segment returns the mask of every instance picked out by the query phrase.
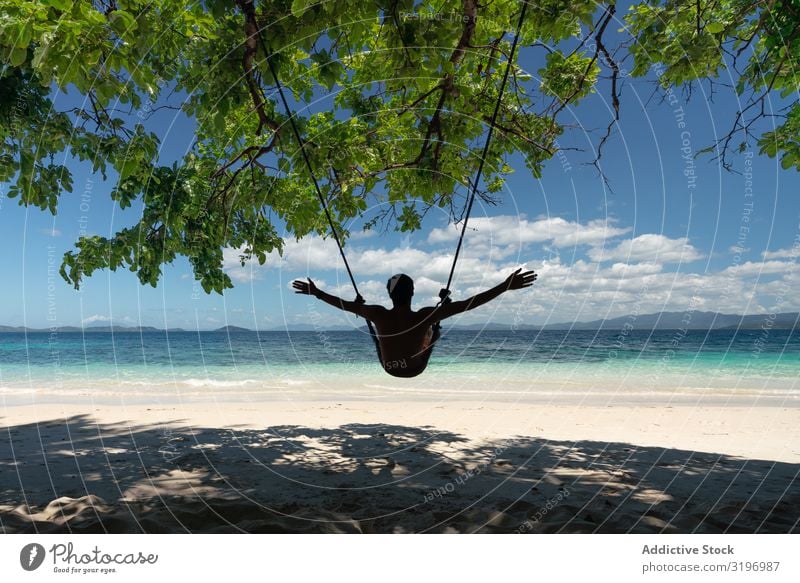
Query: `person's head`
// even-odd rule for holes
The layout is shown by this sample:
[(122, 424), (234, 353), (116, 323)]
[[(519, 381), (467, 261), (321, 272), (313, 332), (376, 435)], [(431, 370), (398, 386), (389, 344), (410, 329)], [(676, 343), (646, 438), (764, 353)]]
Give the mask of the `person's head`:
[(391, 277), (387, 283), (387, 290), (392, 300), (395, 305), (410, 305), (414, 290), (413, 280), (407, 275), (403, 274), (398, 274)]

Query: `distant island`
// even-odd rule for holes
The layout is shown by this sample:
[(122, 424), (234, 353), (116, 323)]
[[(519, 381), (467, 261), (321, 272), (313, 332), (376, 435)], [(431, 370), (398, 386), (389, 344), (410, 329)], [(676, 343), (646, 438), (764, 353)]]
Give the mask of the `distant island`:
[[(713, 312), (687, 311), (683, 312), (664, 312), (641, 315), (631, 315), (585, 322), (563, 322), (545, 325), (498, 323), (459, 325), (448, 326), (447, 330), (500, 331), (512, 329), (529, 331), (552, 330), (608, 331), (621, 329), (646, 331), (657, 330), (737, 330), (778, 329), (789, 330), (800, 329), (800, 312), (772, 314), (735, 315)], [(39, 328), (0, 326), (0, 333), (50, 333), (54, 332), (109, 333), (198, 332), (181, 328), (162, 329), (150, 326), (101, 326), (82, 327), (76, 326), (61, 326), (53, 328)], [(361, 327), (344, 326), (340, 325), (322, 327), (305, 324), (290, 324), (283, 326), (259, 330), (260, 332), (336, 332), (360, 330)], [(202, 332), (220, 332), (235, 333), (256, 331), (245, 327), (229, 325)]]

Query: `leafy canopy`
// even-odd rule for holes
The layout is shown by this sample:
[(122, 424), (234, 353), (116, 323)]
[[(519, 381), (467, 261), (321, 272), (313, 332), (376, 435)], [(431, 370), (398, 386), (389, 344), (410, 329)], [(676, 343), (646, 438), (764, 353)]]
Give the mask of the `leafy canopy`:
[[(300, 110), (296, 118), (338, 229), (377, 202), (387, 210), (379, 218), (404, 231), (419, 228), (422, 215), (435, 205), (459, 212), (455, 191), (475, 175), (486, 125), (493, 111), (521, 2), (497, 0), (480, 4), (475, 0), (205, 0), (188, 4), (183, 0), (0, 0), (0, 181), (10, 183), (9, 196), (56, 214), (60, 196), (73, 190), (70, 157), (86, 162), (106, 179), (111, 169), (117, 179), (110, 196), (124, 209), (136, 202), (144, 208), (137, 223), (111, 237), (83, 236), (64, 258), (61, 275), (76, 286), (96, 269), (127, 267), (144, 283), (157, 284), (163, 264), (185, 255), (206, 291), (221, 291), (233, 284), (222, 269), (223, 248), (240, 249), (242, 262), (254, 258), (261, 263), (284, 243), (275, 224), (284, 224), (296, 238), (329, 230), (286, 117), (279, 106), (259, 38), (259, 30), (280, 78)], [(490, 200), (502, 189), (509, 154), (521, 151), (534, 178), (557, 149), (563, 110), (606, 83), (619, 116), (620, 61), (633, 58), (633, 75), (645, 76), (654, 64), (661, 64), (665, 86), (718, 77), (728, 65), (738, 69), (738, 92), (751, 94), (753, 104), (772, 91), (796, 99), (798, 86), (798, 0), (651, 1), (634, 4), (621, 27), (614, 3), (599, 4), (591, 0), (545, 0), (530, 3), (519, 46), (547, 51), (536, 79), (514, 63), (485, 168), (483, 196)], [(144, 121), (171, 96), (181, 96), (180, 110), (197, 124), (193, 146), (179, 162), (167, 166), (159, 161), (159, 138)], [(756, 137), (763, 153), (781, 157), (784, 167), (800, 168), (800, 110), (795, 100), (776, 129)], [(63, 111), (54, 106), (54, 93), (69, 88), (83, 96), (82, 105)], [(734, 122), (725, 151), (734, 135), (749, 136), (751, 119), (744, 112)], [(323, 108), (300, 107), (322, 97)]]

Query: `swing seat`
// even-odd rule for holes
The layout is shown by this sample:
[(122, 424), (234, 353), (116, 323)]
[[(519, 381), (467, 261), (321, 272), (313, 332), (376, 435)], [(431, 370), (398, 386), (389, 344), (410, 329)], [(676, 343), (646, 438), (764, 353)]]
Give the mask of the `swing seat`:
[(372, 322), (368, 321), (368, 326), (375, 345), (379, 362), (384, 371), (392, 376), (406, 378), (414, 377), (422, 373), (426, 369), (435, 344), (441, 337), (441, 322), (436, 322), (430, 326), (431, 334), (426, 347), (415, 356), (415, 360), (419, 363), (416, 367), (409, 367), (407, 358), (399, 361), (391, 361), (387, 362), (383, 360), (379, 339)]

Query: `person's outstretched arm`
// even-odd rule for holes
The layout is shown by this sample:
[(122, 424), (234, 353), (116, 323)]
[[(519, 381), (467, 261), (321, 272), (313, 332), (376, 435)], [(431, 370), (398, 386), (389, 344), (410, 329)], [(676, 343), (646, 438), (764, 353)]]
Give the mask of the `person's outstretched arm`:
[(316, 287), (312, 280), (308, 279), (307, 282), (300, 280), (296, 280), (292, 283), (295, 293), (313, 296), (332, 306), (355, 314), (370, 320), (374, 319), (377, 315), (379, 311), (386, 310), (381, 306), (373, 305), (369, 305), (359, 302), (345, 300), (321, 290)]
[(432, 309), (432, 315), (437, 321), (446, 319), (452, 316), (478, 307), (489, 302), (499, 296), (506, 291), (526, 288), (532, 286), (537, 277), (534, 271), (530, 271), (522, 272), (522, 268), (515, 271), (502, 283), (492, 288), (467, 299), (448, 303)]

